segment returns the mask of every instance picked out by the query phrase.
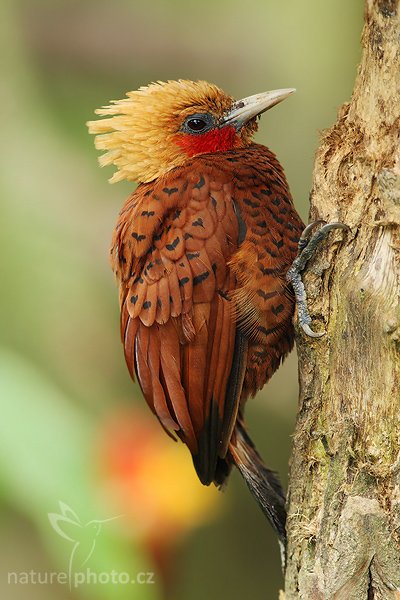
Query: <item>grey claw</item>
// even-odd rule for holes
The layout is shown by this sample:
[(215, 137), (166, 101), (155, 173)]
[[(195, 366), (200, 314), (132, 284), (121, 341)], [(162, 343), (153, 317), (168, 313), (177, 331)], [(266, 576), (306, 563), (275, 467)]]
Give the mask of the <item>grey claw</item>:
[(326, 221), (322, 219), (319, 219), (307, 225), (302, 233), (298, 243), (299, 249), (300, 250), (302, 250), (307, 244), (311, 236), (312, 231), (316, 225), (317, 225), (321, 224), (326, 225)]
[(343, 229), (347, 231), (350, 231), (350, 227), (343, 223), (339, 222), (333, 222), (331, 223), (326, 224), (318, 231), (321, 231), (325, 234), (330, 231), (334, 229)]
[[(312, 230), (316, 224), (323, 222), (324, 221), (319, 220), (308, 225), (304, 231), (298, 243), (298, 253), (296, 258), (293, 262), (291, 269), (295, 273), (299, 273), (303, 271), (307, 263), (314, 253), (316, 248), (327, 235), (330, 231), (338, 229), (349, 231), (350, 229), (348, 226), (340, 222), (326, 223), (315, 233), (311, 234)], [(291, 273), (288, 277), (294, 277)]]
[[(346, 225), (339, 222), (327, 223), (321, 219), (308, 225), (305, 229), (300, 238), (298, 245), (298, 253), (286, 275), (287, 281), (291, 283), (295, 296), (298, 312), (298, 321), (305, 334), (313, 338), (320, 338), (325, 335), (325, 332), (318, 333), (313, 331), (310, 326), (311, 320), (307, 305), (307, 299), (306, 294), (302, 280), (301, 273), (314, 253), (316, 248), (331, 230), (340, 229), (348, 231), (351, 229)], [(312, 234), (312, 230), (316, 224), (325, 223), (316, 233)]]
[(320, 338), (325, 335), (326, 332), (325, 331), (321, 332), (314, 332), (310, 327), (308, 324), (301, 324), (301, 326), (303, 330), (309, 337), (316, 338)]

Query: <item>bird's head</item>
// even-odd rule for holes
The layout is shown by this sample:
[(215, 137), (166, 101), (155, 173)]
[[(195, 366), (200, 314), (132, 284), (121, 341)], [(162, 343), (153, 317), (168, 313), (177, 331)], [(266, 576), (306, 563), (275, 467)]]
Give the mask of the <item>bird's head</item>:
[(108, 118), (88, 122), (89, 132), (96, 135), (96, 148), (106, 152), (100, 158), (101, 166), (114, 164), (118, 169), (109, 181), (114, 182), (125, 179), (138, 182), (148, 182), (163, 175), (173, 168), (184, 164), (188, 158), (205, 153), (225, 151), (249, 145), (257, 127), (257, 116), (264, 112), (287, 97), (295, 89), (282, 89), (258, 94), (236, 101), (216, 86), (203, 81), (179, 81), (157, 82), (128, 93), (125, 99), (114, 101), (108, 106), (98, 109), (95, 113)]

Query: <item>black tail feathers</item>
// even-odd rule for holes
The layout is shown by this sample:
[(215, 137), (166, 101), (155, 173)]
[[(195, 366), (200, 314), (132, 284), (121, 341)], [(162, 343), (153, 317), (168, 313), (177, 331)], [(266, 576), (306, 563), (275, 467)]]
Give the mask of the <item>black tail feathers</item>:
[(282, 548), (284, 558), (284, 550), (286, 546), (286, 518), (285, 495), (277, 475), (266, 467), (256, 449), (253, 443), (239, 419), (236, 424), (235, 431), (229, 447), (229, 455), (243, 477), (250, 491), (256, 500), (265, 515), (278, 535)]

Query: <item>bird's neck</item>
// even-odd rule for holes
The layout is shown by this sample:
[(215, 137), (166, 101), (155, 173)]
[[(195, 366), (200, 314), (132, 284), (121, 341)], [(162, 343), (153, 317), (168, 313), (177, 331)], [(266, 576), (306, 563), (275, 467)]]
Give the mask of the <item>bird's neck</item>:
[(243, 146), (243, 143), (235, 128), (227, 126), (219, 129), (214, 129), (201, 135), (179, 134), (177, 137), (176, 142), (185, 152), (188, 157), (192, 157), (196, 155), (205, 153), (222, 152)]

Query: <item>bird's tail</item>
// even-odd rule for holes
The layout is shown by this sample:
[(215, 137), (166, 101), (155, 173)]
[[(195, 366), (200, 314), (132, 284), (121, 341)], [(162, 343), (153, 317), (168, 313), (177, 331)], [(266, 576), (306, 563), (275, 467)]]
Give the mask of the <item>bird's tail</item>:
[(278, 479), (277, 475), (266, 467), (244, 427), (243, 423), (238, 419), (232, 439), (229, 446), (229, 455), (243, 477), (251, 493), (254, 497), (265, 515), (278, 535), (281, 548), (283, 564), (286, 544), (286, 520), (285, 497), (282, 487)]

